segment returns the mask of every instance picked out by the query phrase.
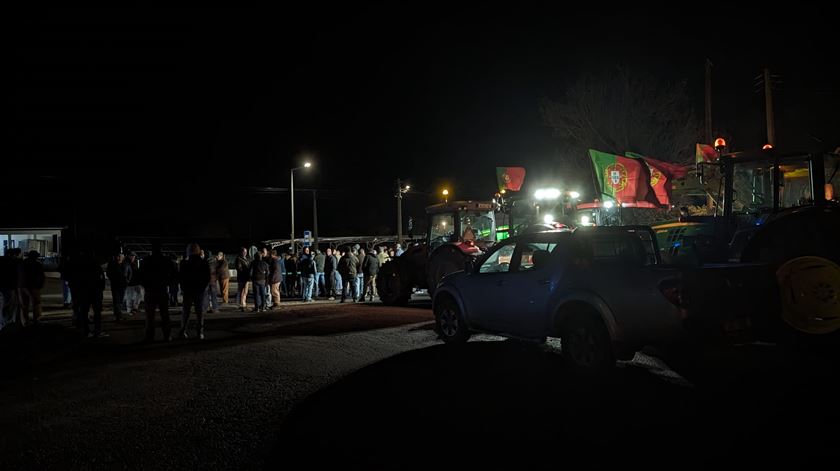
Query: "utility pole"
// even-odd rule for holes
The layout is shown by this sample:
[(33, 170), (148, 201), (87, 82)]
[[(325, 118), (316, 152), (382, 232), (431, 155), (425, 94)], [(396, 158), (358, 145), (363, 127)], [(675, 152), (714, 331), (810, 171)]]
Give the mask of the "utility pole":
[(705, 65), (705, 136), (707, 144), (712, 142), (712, 121), (711, 98), (711, 69), (713, 65), (707, 57)]
[(291, 202), (290, 206), (291, 210), (291, 231), (290, 246), (292, 251), (295, 252), (295, 219), (294, 188), (294, 168), (290, 172), (290, 198)]
[(405, 185), (403, 188), (403, 183), (401, 179), (397, 178), (396, 183), (396, 192), (395, 197), (397, 200), (397, 243), (402, 244), (403, 239), (402, 220), (402, 202), (403, 194), (410, 190), (410, 185)]
[(401, 245), (403, 237), (402, 224), (402, 184), (399, 178), (396, 180), (397, 188), (397, 195), (396, 193), (397, 201), (397, 243)]
[(772, 81), (769, 69), (770, 68), (764, 67), (764, 84), (765, 100), (766, 114), (767, 136), (768, 141), (767, 143), (775, 147), (776, 143), (775, 140), (775, 135), (774, 116), (772, 96)]

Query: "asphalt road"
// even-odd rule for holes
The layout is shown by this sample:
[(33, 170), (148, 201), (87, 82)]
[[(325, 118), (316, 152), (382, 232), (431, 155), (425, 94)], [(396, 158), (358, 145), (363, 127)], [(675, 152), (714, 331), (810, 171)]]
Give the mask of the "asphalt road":
[[(789, 462), (801, 470), (837, 454), (838, 409), (834, 406), (836, 369), (825, 363), (809, 362), (807, 367), (783, 359), (746, 368), (750, 355), (766, 355), (759, 347), (746, 352), (719, 381), (693, 385), (655, 359), (642, 355), (599, 378), (576, 376), (564, 368), (556, 341), (538, 348), (489, 336), (478, 336), (461, 349), (442, 345), (434, 336), (428, 302), (405, 308), (343, 304), (291, 305), (267, 315), (241, 314), (230, 309), (209, 317), (207, 340), (140, 345), (142, 320), (105, 324), (113, 337), (80, 342), (67, 327), (69, 319), (55, 311), (41, 329), (21, 333), (20, 356), (3, 348), (5, 363), (0, 384), (0, 469), (277, 469), (290, 467), (392, 469), (421, 466), (448, 466), (537, 468), (626, 466), (698, 468), (740, 464), (751, 467)], [(59, 346), (44, 354), (51, 338)]]

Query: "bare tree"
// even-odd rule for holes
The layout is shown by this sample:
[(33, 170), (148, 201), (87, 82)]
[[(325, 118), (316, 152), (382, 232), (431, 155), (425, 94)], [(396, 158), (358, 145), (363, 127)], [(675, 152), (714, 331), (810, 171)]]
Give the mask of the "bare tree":
[(632, 151), (666, 161), (689, 164), (693, 160), (694, 145), (702, 135), (701, 123), (691, 108), (684, 83), (667, 84), (650, 74), (632, 71), (625, 67), (621, 66), (597, 75), (584, 75), (565, 89), (563, 96), (556, 100), (544, 99), (541, 109), (544, 120), (568, 151), (562, 157), (575, 167), (587, 166), (589, 157), (586, 151), (590, 148), (621, 155), (626, 151)]

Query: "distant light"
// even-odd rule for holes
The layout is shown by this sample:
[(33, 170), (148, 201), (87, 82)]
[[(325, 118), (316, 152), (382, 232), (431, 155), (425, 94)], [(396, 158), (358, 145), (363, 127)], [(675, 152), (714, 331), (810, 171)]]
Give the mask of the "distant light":
[(405, 188), (406, 190), (410, 190), (411, 186), (410, 185), (406, 185)]
[(773, 145), (768, 143), (769, 144), (765, 144), (762, 148), (762, 150), (769, 150), (773, 149)]
[(541, 200), (556, 199), (560, 197), (561, 193), (559, 189), (553, 188), (547, 188), (545, 189), (540, 189), (536, 190), (534, 195), (537, 200)]
[(447, 196), (449, 195), (449, 193), (448, 189), (445, 189), (442, 191), (442, 195)]
[(724, 138), (717, 138), (714, 143), (714, 147), (717, 149), (726, 147), (726, 142)]
[(544, 223), (549, 224), (550, 224), (555, 221), (553, 215), (549, 214), (545, 214), (543, 218)]
[(591, 223), (591, 219), (589, 216), (583, 215), (585, 216), (581, 216), (580, 221), (581, 221), (581, 225), (588, 225)]
[(304, 165), (305, 168), (309, 168), (313, 165), (309, 162), (305, 162)]
[(576, 199), (580, 197), (580, 193), (576, 191), (572, 191), (569, 193), (572, 198)]
[(610, 209), (614, 207), (614, 203), (611, 201), (607, 201), (603, 202), (603, 207), (606, 209)]
[(502, 189), (500, 192), (501, 194), (505, 194), (506, 193), (506, 189)]

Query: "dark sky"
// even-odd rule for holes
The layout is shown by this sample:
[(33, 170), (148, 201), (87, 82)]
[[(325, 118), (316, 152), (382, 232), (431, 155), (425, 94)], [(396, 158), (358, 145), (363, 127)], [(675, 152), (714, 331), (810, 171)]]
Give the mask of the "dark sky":
[[(44, 10), (22, 15), (13, 34), (12, 81), (7, 88), (12, 106), (11, 149), (3, 160), (19, 177), (4, 189), (4, 200), (32, 203), (10, 205), (7, 220), (66, 225), (72, 200), (88, 227), (104, 227), (111, 233), (202, 232), (257, 238), (286, 236), (288, 229), (288, 195), (252, 195), (240, 189), (257, 186), (288, 186), (288, 170), (304, 152), (314, 156), (315, 168), (296, 177), (298, 187), (324, 189), (319, 205), (322, 235), (394, 231), (393, 179), (406, 178), (421, 192), (435, 193), (446, 184), (456, 197), (487, 198), (494, 187), (494, 166), (525, 165), (531, 178), (562, 178), (563, 171), (552, 162), (560, 146), (538, 114), (541, 98), (558, 96), (566, 83), (619, 63), (651, 71), (665, 81), (685, 81), (698, 113), (702, 113), (703, 65), (707, 56), (715, 63), (714, 99), (715, 127), (735, 137), (744, 148), (764, 141), (763, 100), (752, 84), (766, 63), (783, 81), (776, 97), (778, 143), (785, 147), (820, 146), (809, 134), (823, 140), (826, 148), (840, 145), (838, 41), (827, 10), (809, 9), (766, 18), (750, 12), (728, 12), (726, 17), (682, 15), (652, 17), (573, 15), (559, 7), (515, 6), (434, 7), (423, 4), (412, 7), (388, 5), (261, 10)], [(432, 196), (416, 193), (406, 199), (406, 212), (419, 217)], [(311, 227), (311, 202), (300, 194), (297, 228)], [(19, 217), (23, 206), (34, 217)]]

